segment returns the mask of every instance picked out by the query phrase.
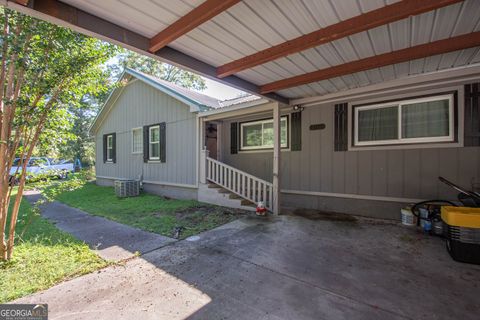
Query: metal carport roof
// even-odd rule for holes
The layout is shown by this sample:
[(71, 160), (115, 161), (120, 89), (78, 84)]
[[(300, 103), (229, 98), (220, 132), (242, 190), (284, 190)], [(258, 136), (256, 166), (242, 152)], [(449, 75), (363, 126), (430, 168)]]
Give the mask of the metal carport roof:
[[(286, 103), (291, 99), (314, 97), (415, 75), (480, 63), (480, 6), (478, 0), (424, 0), (420, 1), (364, 0), (264, 0), (228, 0), (189, 0), (137, 0), (133, 2), (125, 0), (51, 0), (19, 1), (3, 0), (4, 4), (32, 15), (71, 27), (79, 31), (121, 44), (126, 47), (155, 57), (249, 92)], [(390, 53), (394, 55), (402, 50), (407, 51), (400, 62), (353, 72), (346, 68), (341, 75), (297, 85), (290, 85), (268, 93), (264, 85), (314, 72), (320, 73), (333, 67), (340, 67), (361, 59), (371, 58), (375, 62), (379, 56)], [(284, 45), (295, 46), (288, 41), (307, 39), (306, 35), (322, 31), (326, 33), (325, 43), (304, 49), (290, 50), (287, 55), (235, 71), (224, 78), (220, 71), (225, 67), (246, 58), (256, 59), (262, 54), (268, 54), (268, 48)], [(419, 46), (450, 38), (455, 39), (431, 47), (441, 53), (418, 58), (418, 54), (430, 54)], [(157, 44), (159, 38), (169, 45), (151, 51), (152, 45)], [(341, 30), (340, 34), (328, 33), (329, 30)], [(461, 42), (459, 36), (468, 43), (452, 46)]]

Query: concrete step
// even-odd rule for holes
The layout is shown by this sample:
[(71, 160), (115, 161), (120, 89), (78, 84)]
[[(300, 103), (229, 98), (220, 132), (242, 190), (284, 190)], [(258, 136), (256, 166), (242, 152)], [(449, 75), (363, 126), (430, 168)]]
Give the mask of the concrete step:
[(242, 205), (243, 197), (236, 198), (234, 194), (225, 189), (220, 187), (212, 188), (209, 186), (213, 184), (200, 184), (199, 187), (198, 200), (200, 201), (214, 204), (227, 207), (242, 209), (249, 211), (255, 211), (255, 207), (252, 203), (247, 201), (251, 205)]
[(209, 183), (208, 186), (208, 188), (218, 189), (222, 188), (222, 187), (218, 185), (213, 183)]
[(256, 204), (255, 204), (252, 202), (248, 200), (244, 199), (241, 200), (241, 205), (244, 206), (249, 206), (255, 208), (256, 208)]

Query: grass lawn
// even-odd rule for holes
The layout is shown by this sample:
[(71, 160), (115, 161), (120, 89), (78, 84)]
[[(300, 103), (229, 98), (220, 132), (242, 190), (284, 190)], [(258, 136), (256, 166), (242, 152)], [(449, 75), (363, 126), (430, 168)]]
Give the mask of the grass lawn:
[(119, 198), (115, 196), (113, 187), (106, 187), (98, 186), (92, 183), (87, 183), (82, 187), (72, 191), (65, 192), (57, 196), (57, 200), (95, 215), (104, 217), (114, 221), (166, 236), (172, 237), (175, 227), (184, 227), (179, 238), (184, 238), (205, 231), (234, 220), (244, 213), (239, 210), (225, 208), (206, 204), (191, 200), (180, 200), (168, 199), (155, 195), (144, 193), (137, 197), (125, 198)]
[(28, 225), (21, 240), (17, 237), (13, 260), (6, 262), (0, 262), (0, 304), (49, 287), (63, 280), (79, 275), (88, 273), (105, 266), (107, 263), (90, 250), (87, 245), (68, 234), (57, 229), (53, 224), (37, 215), (33, 214), (32, 208), (27, 201), (23, 200), (20, 209), (16, 235), (21, 234), (27, 223)]

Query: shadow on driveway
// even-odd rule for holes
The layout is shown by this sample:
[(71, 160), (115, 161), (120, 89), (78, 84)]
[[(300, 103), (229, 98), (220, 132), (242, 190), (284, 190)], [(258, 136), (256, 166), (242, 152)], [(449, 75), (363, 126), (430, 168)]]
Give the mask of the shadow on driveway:
[(201, 234), (197, 241), (187, 239), (148, 253), (129, 261), (122, 266), (112, 266), (98, 272), (68, 281), (45, 291), (16, 301), (23, 303), (49, 303), (50, 319), (310, 319), (477, 319), (480, 308), (480, 266), (457, 263), (450, 259), (445, 249), (443, 240), (423, 235), (391, 223), (360, 219), (355, 223), (338, 221), (310, 220), (301, 217), (281, 216), (267, 219), (248, 217)]

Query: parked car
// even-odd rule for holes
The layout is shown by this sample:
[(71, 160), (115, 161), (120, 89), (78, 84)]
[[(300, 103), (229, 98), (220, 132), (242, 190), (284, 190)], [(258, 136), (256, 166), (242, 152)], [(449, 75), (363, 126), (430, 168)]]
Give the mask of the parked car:
[[(40, 175), (55, 176), (61, 179), (63, 179), (67, 177), (69, 173), (74, 172), (74, 163), (64, 160), (55, 160), (45, 157), (32, 157), (29, 162), (26, 169), (27, 173), (27, 180)], [(21, 158), (16, 158), (14, 162), (10, 171), (10, 181), (15, 181), (16, 180), (15, 176), (21, 172), (20, 163)]]

